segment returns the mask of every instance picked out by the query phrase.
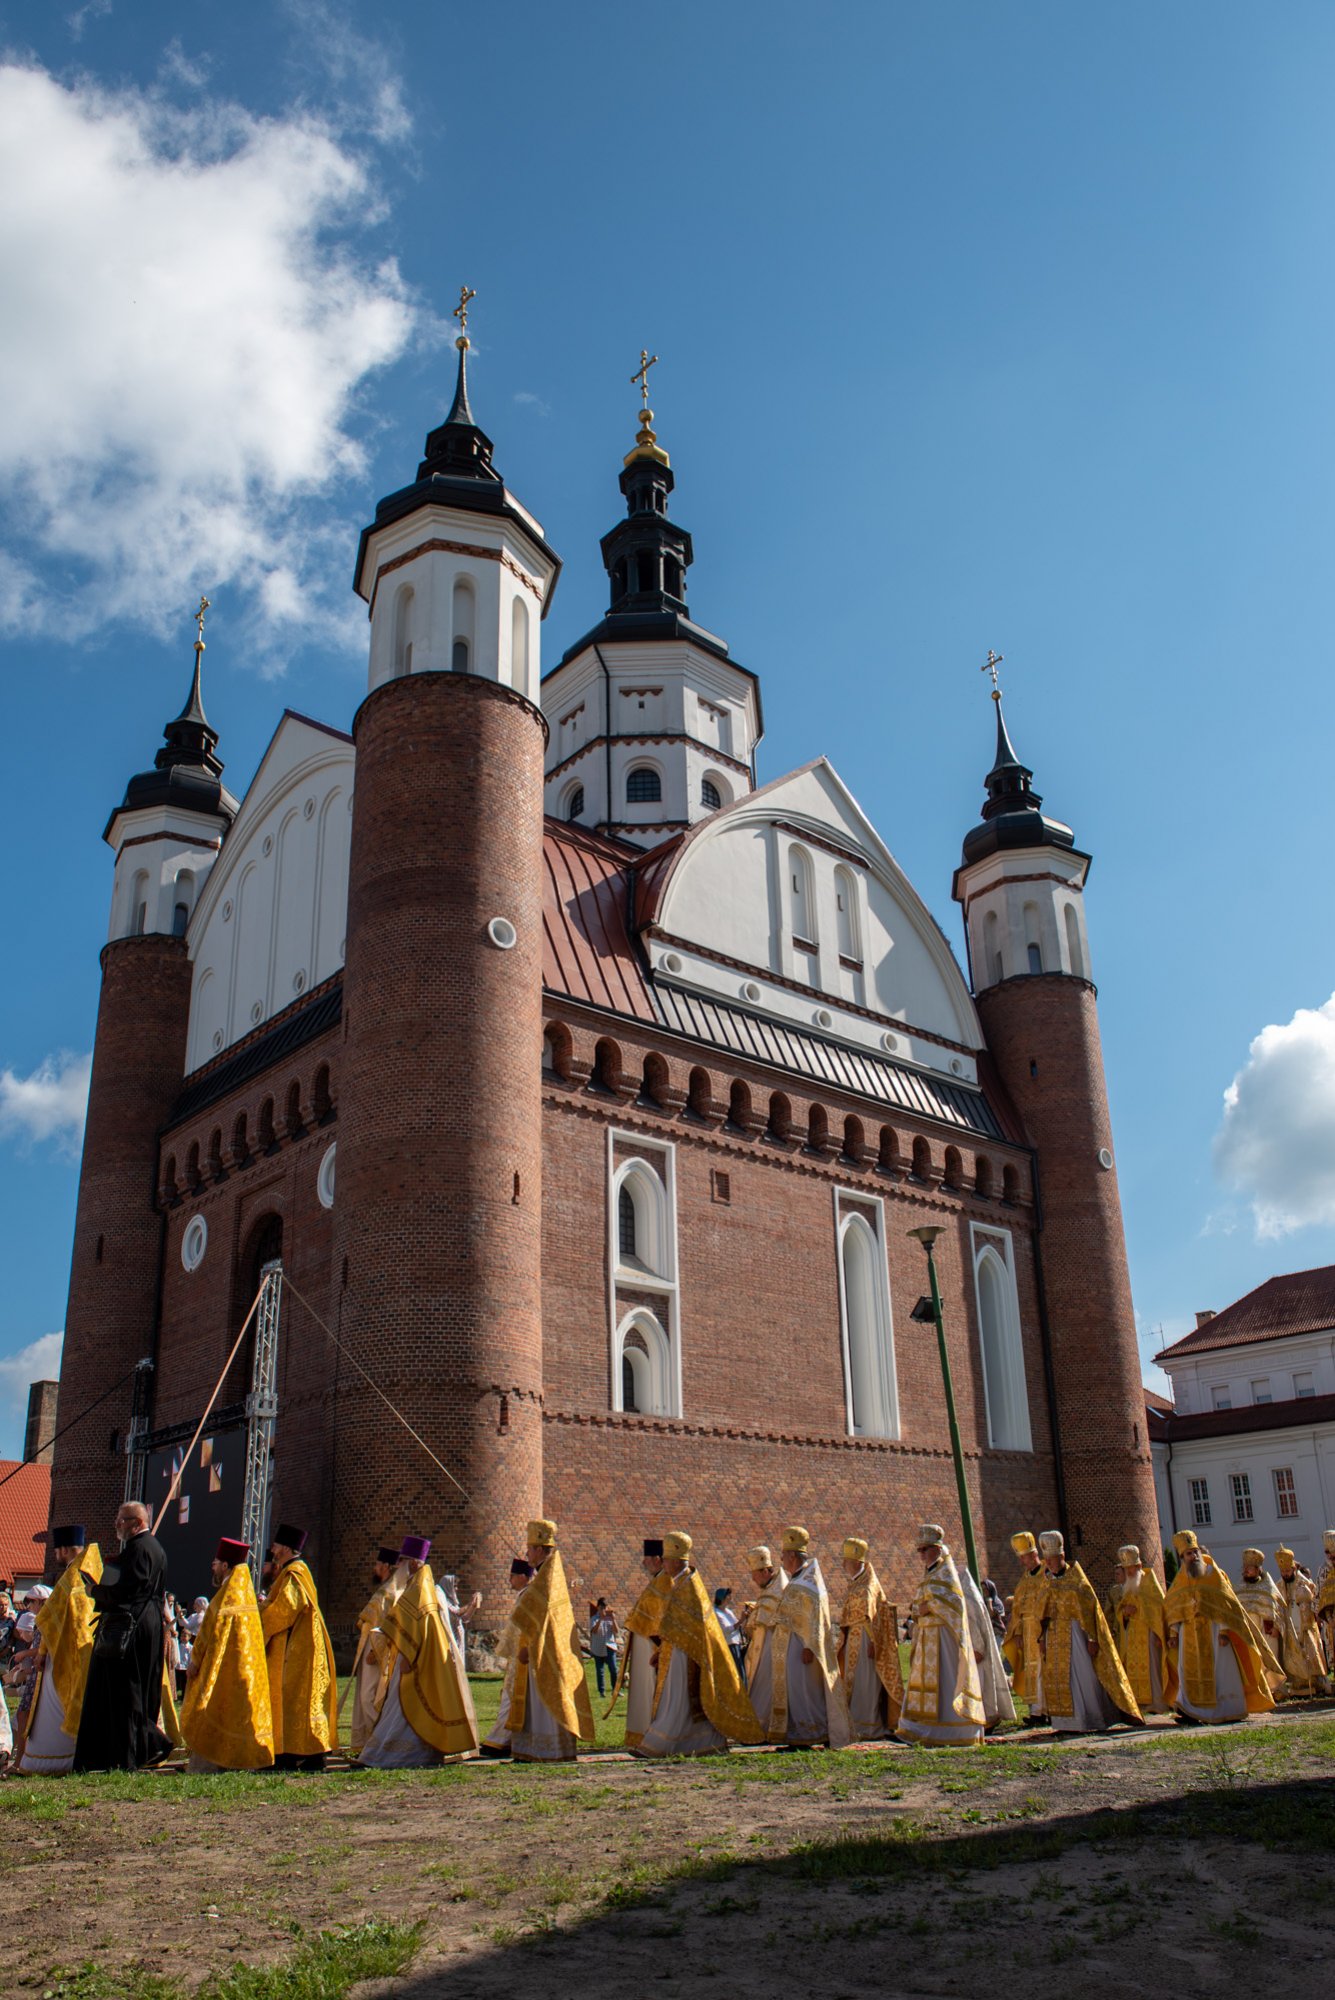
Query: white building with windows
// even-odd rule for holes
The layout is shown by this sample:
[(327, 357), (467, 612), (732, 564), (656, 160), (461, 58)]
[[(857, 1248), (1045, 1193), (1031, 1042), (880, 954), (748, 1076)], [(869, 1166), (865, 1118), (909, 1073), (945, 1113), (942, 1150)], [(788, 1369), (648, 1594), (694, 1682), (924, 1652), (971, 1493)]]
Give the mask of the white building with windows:
[(1237, 1575), (1244, 1547), (1262, 1547), (1272, 1561), (1275, 1548), (1287, 1544), (1315, 1575), (1323, 1564), (1323, 1529), (1335, 1523), (1335, 1266), (1271, 1278), (1222, 1312), (1199, 1312), (1195, 1329), (1157, 1357), (1173, 1383), (1172, 1405), (1152, 1398), (1149, 1411), (1164, 1543), (1180, 1528), (1193, 1528), (1230, 1575)]

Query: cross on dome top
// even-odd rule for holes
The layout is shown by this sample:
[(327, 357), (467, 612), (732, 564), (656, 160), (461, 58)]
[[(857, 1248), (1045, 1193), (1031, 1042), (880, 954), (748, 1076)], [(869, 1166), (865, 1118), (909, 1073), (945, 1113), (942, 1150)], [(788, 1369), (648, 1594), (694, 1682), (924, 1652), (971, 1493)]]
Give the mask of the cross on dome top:
[(459, 304), (454, 308), (451, 316), (457, 319), (461, 328), (455, 344), (461, 351), (471, 346), (468, 336), (467, 329), (469, 304), (477, 296), (476, 290), (461, 284)]

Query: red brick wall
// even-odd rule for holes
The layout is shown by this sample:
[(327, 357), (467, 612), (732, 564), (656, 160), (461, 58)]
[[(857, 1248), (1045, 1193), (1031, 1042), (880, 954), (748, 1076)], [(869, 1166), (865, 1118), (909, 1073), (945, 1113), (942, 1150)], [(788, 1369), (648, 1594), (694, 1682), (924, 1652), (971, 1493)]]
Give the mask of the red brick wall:
[[(357, 770), (351, 853), (333, 1282), (341, 1335), (464, 1488), (464, 1499), (345, 1365), (339, 1369), (332, 1515), (338, 1539), (328, 1586), (336, 1619), (347, 1619), (364, 1597), (366, 1563), (378, 1542), (415, 1529), (436, 1539), (438, 1566), (456, 1569), (501, 1608), (510, 1558), (541, 1499), (541, 858), (544, 727), (538, 711), (506, 689), (475, 676), (425, 673), (391, 681), (368, 696), (356, 719)], [(514, 949), (498, 950), (485, 936), (491, 918), (507, 917), (519, 932)]]
[(1095, 1574), (1108, 1575), (1119, 1544), (1137, 1541), (1147, 1558), (1160, 1544), (1136, 1334), (1116, 1170), (1100, 1167), (1098, 1152), (1113, 1147), (1094, 988), (1067, 975), (1045, 974), (1010, 979), (980, 995), (977, 1002), (987, 1041), (1009, 1094), (1038, 1151), (1043, 1222), (1041, 1252), (1049, 1311), (1069, 1523), (1080, 1561)]
[[(156, 1136), (181, 1088), (192, 980), (185, 941), (154, 935), (118, 940), (106, 945), (83, 1150), (61, 1374), (60, 1417), (65, 1425), (106, 1392), (140, 1359), (153, 1354), (162, 1222), (155, 1205)], [(112, 1521), (125, 1491), (126, 1461), (120, 1448), (131, 1411), (131, 1387), (126, 1384), (55, 1443), (52, 1491), (53, 1517), (84, 1520), (94, 1537), (113, 1544)]]

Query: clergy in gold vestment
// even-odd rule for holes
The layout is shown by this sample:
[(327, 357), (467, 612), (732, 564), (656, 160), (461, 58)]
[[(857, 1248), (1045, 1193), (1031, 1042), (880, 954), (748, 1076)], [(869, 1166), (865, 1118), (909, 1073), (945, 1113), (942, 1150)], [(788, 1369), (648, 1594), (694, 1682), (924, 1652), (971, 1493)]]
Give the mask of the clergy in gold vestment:
[(1012, 1595), (1010, 1617), (1002, 1644), (1003, 1656), (1011, 1668), (1013, 1695), (1025, 1701), (1029, 1723), (1047, 1720), (1042, 1689), (1042, 1662), (1043, 1608), (1046, 1596), (1046, 1579), (1034, 1534), (1020, 1530), (1011, 1537), (1011, 1548), (1019, 1559), (1023, 1572)]
[(307, 1537), (305, 1529), (285, 1523), (276, 1530), (271, 1547), (275, 1571), (261, 1614), (269, 1676), (276, 1768), (319, 1768), (338, 1741), (337, 1685), (332, 1645), (320, 1610), (313, 1576), (301, 1556)]
[(1297, 1566), (1294, 1552), (1285, 1546), (1275, 1551), (1280, 1593), (1284, 1603), (1284, 1615), (1281, 1623), (1282, 1663), (1291, 1692), (1302, 1698), (1325, 1692), (1325, 1668), (1317, 1628), (1317, 1587)]
[(746, 1671), (749, 1695), (761, 1729), (768, 1735), (772, 1714), (775, 1635), (780, 1621), (780, 1602), (787, 1580), (785, 1572), (774, 1564), (772, 1552), (768, 1545), (757, 1545), (748, 1552), (747, 1561), (751, 1581), (758, 1595), (748, 1607), (743, 1630), (747, 1640)]
[(1045, 1566), (1043, 1686), (1047, 1713), (1054, 1729), (1063, 1732), (1100, 1732), (1120, 1721), (1138, 1725), (1143, 1719), (1098, 1599), (1081, 1566), (1066, 1561), (1062, 1534), (1054, 1530), (1040, 1534), (1039, 1543)]
[(1002, 1724), (1016, 1722), (1016, 1711), (1003, 1660), (988, 1609), (978, 1584), (966, 1566), (956, 1571), (965, 1601), (970, 1640), (978, 1670), (986, 1731), (990, 1732)]
[(528, 1523), (526, 1556), (536, 1574), (520, 1593), (513, 1608), (505, 1644), (516, 1665), (508, 1712), (515, 1761), (573, 1761), (577, 1739), (594, 1742), (596, 1733), (577, 1629), (553, 1521), (535, 1520)]
[(982, 1741), (985, 1719), (979, 1675), (970, 1638), (966, 1604), (957, 1572), (940, 1526), (931, 1522), (920, 1527), (917, 1548), (925, 1573), (911, 1606), (914, 1625), (909, 1675), (896, 1734), (901, 1740), (930, 1745), (977, 1745)]
[(254, 1770), (270, 1767), (274, 1760), (272, 1713), (263, 1634), (245, 1542), (224, 1537), (219, 1543), (211, 1569), (215, 1590), (195, 1639), (179, 1721), (182, 1737), (190, 1753), (189, 1769), (193, 1772)]
[(661, 1601), (656, 1690), (652, 1722), (632, 1754), (642, 1759), (726, 1753), (729, 1738), (750, 1743), (762, 1741), (762, 1733), (707, 1591), (689, 1561), (693, 1539), (681, 1530), (664, 1536), (664, 1572), (670, 1587)]
[(372, 1733), (381, 1708), (388, 1679), (388, 1649), (380, 1629), (380, 1618), (384, 1605), (386, 1590), (398, 1567), (399, 1551), (395, 1546), (382, 1545), (371, 1569), (372, 1593), (358, 1615), (358, 1641), (352, 1667), (353, 1703), (350, 1736), (351, 1754), (356, 1759)]
[(867, 1540), (851, 1536), (843, 1542), (842, 1557), (846, 1586), (839, 1618), (839, 1660), (853, 1741), (879, 1740), (892, 1734), (898, 1721), (903, 1694), (898, 1638), (898, 1610), (888, 1601), (870, 1560)]
[(1317, 1613), (1319, 1630), (1322, 1638), (1327, 1673), (1335, 1673), (1335, 1528), (1326, 1528), (1323, 1534), (1325, 1560), (1317, 1579)]
[(58, 1775), (70, 1771), (93, 1643), (96, 1612), (84, 1578), (100, 1580), (103, 1567), (98, 1545), (88, 1544), (86, 1527), (70, 1524), (54, 1529), (51, 1542), (58, 1559), (65, 1565), (62, 1575), (35, 1617), (41, 1644), (33, 1693), (27, 1712), (26, 1732), (18, 1749), (15, 1768), (24, 1775)]
[(617, 1682), (605, 1715), (610, 1716), (623, 1686), (628, 1687), (624, 1745), (633, 1750), (640, 1744), (652, 1721), (657, 1680), (654, 1658), (658, 1648), (663, 1603), (671, 1588), (671, 1579), (664, 1571), (664, 1539), (655, 1537), (643, 1539), (641, 1565), (647, 1583), (623, 1624), (627, 1635)]
[[(512, 1627), (507, 1624), (506, 1631), (500, 1635), (499, 1650), (507, 1658), (495, 1724), (478, 1746), (484, 1758), (505, 1758), (512, 1754), (512, 1734), (510, 1712), (518, 1668), (517, 1647), (509, 1644)], [(534, 1568), (524, 1558), (515, 1558), (511, 1563), (509, 1587), (516, 1596), (525, 1589), (535, 1574)]]
[(1142, 1564), (1139, 1545), (1124, 1545), (1118, 1552), (1123, 1578), (1117, 1599), (1113, 1630), (1123, 1667), (1143, 1715), (1172, 1708), (1177, 1676), (1168, 1652), (1163, 1615), (1164, 1593), (1155, 1573)]
[(1219, 1723), (1240, 1721), (1248, 1714), (1269, 1712), (1275, 1705), (1268, 1682), (1268, 1669), (1278, 1667), (1265, 1641), (1234, 1593), (1230, 1582), (1189, 1529), (1174, 1535), (1174, 1546), (1183, 1564), (1165, 1596), (1164, 1616), (1169, 1645), (1175, 1655), (1178, 1683), (1175, 1707), (1188, 1722)]
[(427, 1561), (431, 1545), (427, 1537), (405, 1536), (392, 1592), (385, 1589), (379, 1627), (386, 1647), (387, 1678), (377, 1723), (361, 1754), (360, 1762), (373, 1768), (412, 1768), (439, 1763), (444, 1756), (460, 1755), (478, 1749), (478, 1732), (471, 1692), (455, 1635), (442, 1613), (433, 1575)]
[(1273, 1657), (1266, 1667), (1266, 1677), (1272, 1692), (1277, 1694), (1285, 1682), (1278, 1656), (1282, 1648), (1281, 1630), (1285, 1609), (1284, 1600), (1274, 1580), (1266, 1570), (1264, 1552), (1256, 1547), (1243, 1550), (1241, 1575), (1235, 1588), (1237, 1598)]
[(779, 1604), (778, 1623), (773, 1644), (773, 1684), (768, 1739), (793, 1746), (845, 1748), (850, 1740), (850, 1726), (828, 1596), (819, 1563), (810, 1552), (808, 1530), (798, 1524), (783, 1530), (780, 1561), (789, 1581)]

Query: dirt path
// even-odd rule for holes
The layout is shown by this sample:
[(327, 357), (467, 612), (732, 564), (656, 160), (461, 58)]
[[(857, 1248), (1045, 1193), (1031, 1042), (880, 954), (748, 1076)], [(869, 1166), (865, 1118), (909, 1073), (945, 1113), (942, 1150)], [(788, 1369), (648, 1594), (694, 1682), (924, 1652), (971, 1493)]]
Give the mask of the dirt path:
[(43, 1992), (55, 1967), (97, 1966), (106, 1993), (133, 1992), (136, 1971), (195, 1982), (230, 1965), (280, 1961), (302, 1934), (371, 1917), (422, 1918), (423, 1948), (407, 1976), (359, 1991), (404, 2000), (539, 2000), (598, 1989), (689, 1996), (707, 1993), (978, 1994), (1013, 1975), (1071, 1967), (1062, 1989), (1120, 1997), (1207, 1994), (1241, 1964), (1306, 1981), (1335, 1941), (1319, 1889), (1335, 1845), (1335, 1721), (1309, 1717), (1244, 1730), (1002, 1745), (979, 1752), (870, 1751), (746, 1757), (654, 1768), (606, 1758), (559, 1770), (474, 1766), (416, 1774), (198, 1780), (167, 1776), (0, 1784), (0, 1925), (9, 1941), (0, 1992)]

